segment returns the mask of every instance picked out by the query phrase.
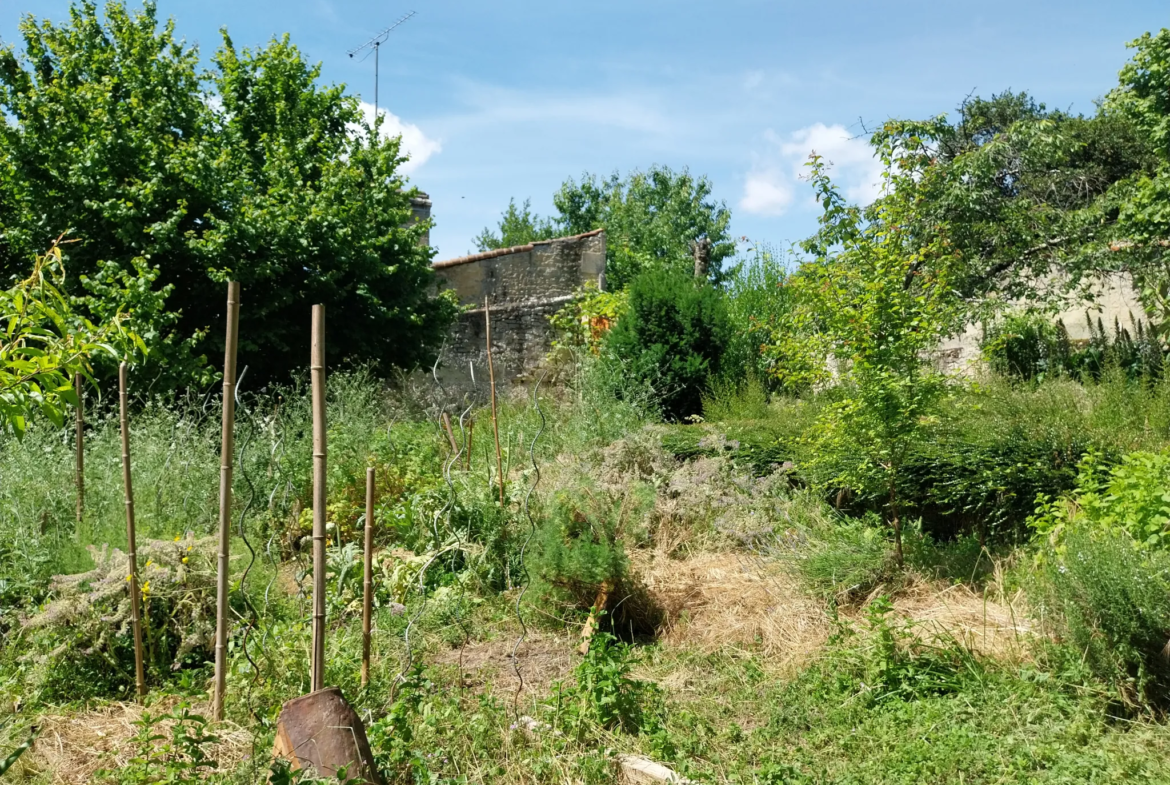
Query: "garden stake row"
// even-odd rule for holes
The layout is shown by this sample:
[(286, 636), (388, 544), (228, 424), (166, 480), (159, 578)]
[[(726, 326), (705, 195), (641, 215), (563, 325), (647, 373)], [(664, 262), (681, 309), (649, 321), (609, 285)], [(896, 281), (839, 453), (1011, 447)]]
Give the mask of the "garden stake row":
[(222, 721), (224, 714), (224, 696), (226, 683), (227, 612), (229, 588), (229, 559), (234, 449), (236, 363), (238, 336), (239, 300), (239, 282), (229, 282), (228, 286), (223, 389), (219, 515), (219, 535), (214, 686), (212, 713), (214, 721)]
[(121, 432), (122, 464), (127, 527), (128, 553), (128, 580), (131, 605), (131, 618), (134, 642), (136, 682), (137, 694), (140, 699), (146, 695), (144, 667), (143, 644), (140, 614), (133, 494), (131, 477), (127, 390), (127, 364), (122, 362), (119, 369), (120, 424)]
[(505, 503), (505, 495), (503, 469), (498, 426), (497, 412), (496, 389), (491, 342), (491, 329), (489, 300), (485, 298), (484, 314), (485, 312), (486, 352), (489, 372), (491, 408), (497, 464), (497, 470), (499, 486), (499, 500), (502, 508)]

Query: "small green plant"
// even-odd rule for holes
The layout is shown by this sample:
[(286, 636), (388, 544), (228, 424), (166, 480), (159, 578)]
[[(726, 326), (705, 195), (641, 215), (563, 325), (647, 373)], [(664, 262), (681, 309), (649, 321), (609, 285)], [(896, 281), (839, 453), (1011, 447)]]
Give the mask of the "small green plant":
[(623, 368), (626, 376), (653, 389), (662, 416), (669, 420), (679, 420), (701, 413), (703, 395), (711, 379), (717, 377), (723, 368), (723, 356), (732, 339), (732, 327), (723, 297), (717, 289), (682, 272), (663, 269), (652, 269), (638, 276), (629, 286), (628, 310), (606, 337), (604, 354), (609, 363)]
[(662, 700), (661, 690), (652, 683), (633, 678), (629, 673), (637, 660), (632, 646), (618, 641), (608, 633), (600, 632), (594, 635), (584, 659), (574, 668), (572, 684), (558, 683), (554, 688), (554, 701), (558, 724), (567, 729), (572, 729), (580, 736), (590, 726), (632, 734), (653, 734), (661, 729), (660, 715)]
[[(219, 738), (208, 732), (206, 719), (200, 715), (191, 713), (188, 704), (181, 704), (165, 715), (153, 715), (146, 711), (134, 724), (139, 728), (130, 741), (135, 750), (135, 756), (125, 765), (114, 771), (104, 770), (97, 774), (106, 781), (126, 785), (143, 785), (150, 783), (194, 784), (206, 781), (218, 764), (211, 756), (209, 748), (220, 742)], [(165, 722), (171, 723), (169, 735), (158, 726)]]

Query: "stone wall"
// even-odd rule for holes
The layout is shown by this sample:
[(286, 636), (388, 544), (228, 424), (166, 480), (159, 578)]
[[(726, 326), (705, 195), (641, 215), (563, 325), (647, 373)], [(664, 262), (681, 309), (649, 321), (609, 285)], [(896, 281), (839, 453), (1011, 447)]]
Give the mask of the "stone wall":
[[(1059, 313), (1052, 318), (1054, 322), (1058, 320), (1063, 323), (1073, 344), (1087, 342), (1091, 336), (1088, 320), (1101, 325), (1109, 335), (1114, 335), (1116, 326), (1135, 334), (1135, 323), (1139, 321), (1148, 326), (1149, 320), (1127, 275), (1114, 274), (1104, 278), (1092, 287), (1092, 303), (1072, 301)], [(980, 346), (983, 335), (982, 326), (973, 324), (962, 334), (943, 343), (936, 352), (937, 363), (942, 369), (968, 376), (978, 376), (984, 369)]]
[(490, 304), (493, 361), (498, 387), (526, 382), (549, 350), (553, 336), (548, 318), (570, 300), (574, 291), (591, 281), (604, 288), (606, 241), (603, 229), (585, 234), (481, 253), (435, 263), (433, 267), (442, 287), (454, 291), (463, 305), (472, 306), (452, 327), (441, 355), (437, 373), (441, 384), (452, 391), (487, 391), (485, 300)]

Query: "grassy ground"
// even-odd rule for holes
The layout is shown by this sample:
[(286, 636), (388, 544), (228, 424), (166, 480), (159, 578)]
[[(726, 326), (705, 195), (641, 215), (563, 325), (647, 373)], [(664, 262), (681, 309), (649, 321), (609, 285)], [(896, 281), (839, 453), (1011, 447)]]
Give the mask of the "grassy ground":
[[(815, 417), (817, 403), (770, 402), (749, 389), (710, 403), (704, 425), (667, 427), (650, 424), (637, 404), (604, 396), (606, 385), (584, 373), (540, 394), (538, 411), (528, 391), (501, 407), (506, 503), (501, 510), (489, 422), (481, 403), (390, 390), (362, 375), (333, 377), (330, 405), (330, 624), (326, 681), (341, 687), (366, 721), (378, 761), (394, 782), (609, 783), (621, 777), (620, 754), (644, 755), (698, 781), (722, 783), (1056, 783), (1169, 781), (1170, 735), (1158, 708), (1125, 701), (1129, 692), (1088, 667), (1035, 599), (1039, 551), (1009, 538), (980, 543), (978, 529), (961, 524), (945, 543), (927, 530), (910, 534), (907, 570), (893, 570), (884, 529), (861, 505), (833, 507), (800, 476), (800, 433)], [(309, 690), (306, 557), (309, 428), (302, 390), (246, 397), (240, 421), (236, 500), (237, 538), (233, 541), (235, 592), (227, 723), (207, 727), (181, 713), (206, 714), (210, 671), (206, 633), (214, 583), (213, 532), (218, 491), (217, 418), (213, 406), (144, 403), (134, 419), (133, 447), (140, 537), (151, 540), (151, 693), (142, 705), (131, 702), (132, 664), (117, 581), (125, 563), (88, 546), (124, 545), (117, 424), (105, 414), (87, 436), (87, 515), (75, 524), (69, 436), (41, 427), (21, 442), (0, 443), (0, 627), (4, 635), (0, 663), (0, 758), (36, 731), (36, 743), (5, 775), (16, 783), (258, 782), (268, 777), (275, 720), (282, 702)], [(1169, 400), (1163, 390), (1059, 383), (1032, 390), (991, 387), (964, 391), (954, 399), (954, 443), (990, 444), (1022, 423), (1067, 445), (1078, 439), (1107, 451), (1163, 447)], [(610, 601), (605, 629), (585, 657), (576, 653), (585, 605), (541, 579), (527, 547), (574, 516), (615, 521), (627, 575)], [(375, 465), (380, 486), (378, 593), (371, 686), (360, 688), (359, 536), (365, 466)], [(470, 452), (453, 457), (438, 416), (446, 409), (461, 446), (474, 416)], [(77, 585), (51, 576), (96, 569)]]

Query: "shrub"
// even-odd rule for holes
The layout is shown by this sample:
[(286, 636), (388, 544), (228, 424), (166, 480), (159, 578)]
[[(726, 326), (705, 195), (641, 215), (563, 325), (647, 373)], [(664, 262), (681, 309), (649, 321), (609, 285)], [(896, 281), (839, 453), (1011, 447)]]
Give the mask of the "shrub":
[(534, 577), (545, 587), (547, 598), (580, 610), (591, 609), (603, 586), (611, 596), (627, 577), (628, 563), (621, 539), (627, 522), (639, 513), (639, 507), (647, 506), (652, 498), (640, 498), (634, 493), (621, 494), (590, 487), (563, 489), (555, 494), (548, 515), (540, 522), (528, 559), (528, 566)]
[(630, 285), (627, 313), (608, 334), (605, 347), (609, 361), (624, 368), (626, 377), (652, 386), (662, 415), (671, 421), (701, 412), (703, 393), (710, 379), (721, 372), (723, 356), (731, 341), (732, 332), (725, 302), (716, 289), (685, 274), (666, 270), (651, 270), (637, 277)]
[(1142, 552), (1125, 531), (1097, 529), (1084, 520), (1064, 528), (1058, 537), (1051, 538), (1043, 549), (1031, 595), (1038, 611), (1061, 642), (1071, 648), (1069, 655), (1111, 686), (1116, 698), (1126, 705), (1165, 708), (1170, 697), (1170, 661), (1165, 650), (1170, 639), (1170, 559), (1164, 552)]

